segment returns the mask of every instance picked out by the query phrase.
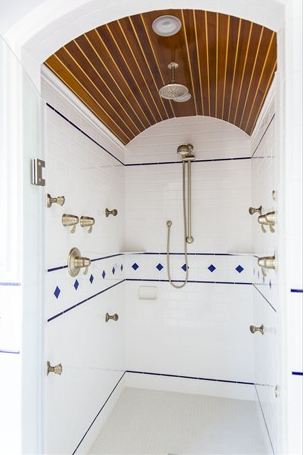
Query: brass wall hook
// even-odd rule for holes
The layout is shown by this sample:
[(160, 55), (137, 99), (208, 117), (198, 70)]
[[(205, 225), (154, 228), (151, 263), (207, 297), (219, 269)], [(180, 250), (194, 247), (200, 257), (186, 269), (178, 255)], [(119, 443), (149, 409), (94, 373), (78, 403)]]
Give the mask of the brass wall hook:
[(62, 222), (63, 226), (67, 227), (71, 227), (71, 231), (69, 232), (73, 233), (75, 232), (77, 224), (79, 223), (79, 217), (75, 215), (67, 214), (63, 214), (62, 217)]
[(61, 206), (63, 206), (65, 202), (65, 197), (63, 196), (53, 197), (52, 198), (50, 194), (47, 194), (47, 207), (49, 208), (55, 203)]
[(109, 320), (118, 321), (119, 317), (117, 313), (116, 313), (112, 315), (111, 315), (108, 313), (106, 313), (105, 317), (105, 321), (108, 322)]
[(261, 206), (257, 208), (251, 207), (249, 207), (249, 214), (252, 215), (256, 213), (259, 213), (260, 216), (262, 213), (262, 206)]
[(86, 228), (87, 228), (88, 233), (91, 233), (92, 231), (93, 226), (95, 223), (95, 219), (92, 217), (85, 216), (81, 216), (80, 219), (80, 223), (81, 227)]
[(53, 373), (59, 375), (61, 375), (63, 371), (63, 368), (61, 363), (54, 366), (51, 366), (50, 362), (48, 360), (47, 362), (47, 375), (49, 375), (49, 373)]
[(109, 210), (107, 207), (105, 210), (105, 216), (108, 217), (109, 217), (109, 215), (117, 216), (118, 212), (118, 210), (116, 209)]
[(73, 277), (77, 276), (78, 275), (81, 268), (84, 268), (84, 274), (87, 274), (89, 266), (91, 265), (91, 261), (89, 258), (83, 257), (82, 257), (80, 252), (78, 248), (75, 247), (70, 250), (68, 258), (68, 266), (69, 274)]
[(262, 334), (263, 336), (264, 334), (264, 325), (262, 324), (263, 325), (259, 326), (250, 325), (250, 332), (253, 334), (257, 332)]

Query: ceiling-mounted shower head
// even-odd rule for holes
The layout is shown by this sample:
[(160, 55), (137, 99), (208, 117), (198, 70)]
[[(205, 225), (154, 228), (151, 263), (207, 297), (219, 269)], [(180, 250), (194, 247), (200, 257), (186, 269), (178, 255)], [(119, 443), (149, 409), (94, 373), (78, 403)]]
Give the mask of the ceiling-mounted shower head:
[[(188, 88), (185, 85), (176, 83), (175, 80), (175, 71), (178, 67), (178, 64), (175, 62), (171, 62), (168, 66), (171, 72), (171, 83), (167, 84), (159, 89), (159, 93), (161, 97), (166, 99), (173, 100), (174, 102), (175, 99), (179, 101), (180, 102), (186, 101), (190, 98), (186, 97), (189, 92)], [(185, 98), (184, 100), (182, 99)]]
[(184, 145), (180, 145), (177, 149), (177, 152), (180, 156), (182, 160), (183, 161), (187, 161), (195, 159), (195, 156), (193, 152), (193, 145), (191, 144), (182, 144)]

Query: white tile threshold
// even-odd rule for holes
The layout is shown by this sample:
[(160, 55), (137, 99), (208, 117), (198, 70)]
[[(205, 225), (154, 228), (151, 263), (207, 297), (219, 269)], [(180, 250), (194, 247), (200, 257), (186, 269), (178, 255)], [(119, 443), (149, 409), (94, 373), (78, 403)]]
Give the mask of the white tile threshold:
[(264, 455), (268, 453), (259, 421), (256, 403), (252, 401), (240, 400), (201, 395), (197, 395), (131, 388), (126, 388), (121, 396), (90, 451), (90, 455), (201, 455), (205, 454), (212, 455), (220, 454), (241, 455)]

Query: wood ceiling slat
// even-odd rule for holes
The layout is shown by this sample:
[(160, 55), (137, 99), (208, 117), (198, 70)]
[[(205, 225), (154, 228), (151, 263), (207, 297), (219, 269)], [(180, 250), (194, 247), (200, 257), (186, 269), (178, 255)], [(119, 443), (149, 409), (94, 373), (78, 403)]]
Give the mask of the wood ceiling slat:
[[(199, 10), (164, 10), (150, 12), (124, 18), (102, 26), (83, 34), (60, 49), (46, 61), (47, 65), (125, 145), (146, 128), (160, 121), (177, 116), (206, 115), (229, 121), (251, 135), (273, 79), (276, 66), (276, 33), (259, 25), (232, 16)], [(172, 61), (176, 61), (179, 66), (175, 75), (176, 82), (186, 85), (193, 97), (185, 103), (176, 103), (159, 97), (159, 88), (171, 81), (171, 76), (167, 65)], [(164, 14), (174, 15), (182, 21), (182, 28), (176, 35), (169, 37), (162, 37), (155, 34), (152, 29), (153, 19)]]
[(119, 116), (117, 119), (119, 121), (120, 118), (124, 118), (124, 121), (130, 132), (134, 135), (138, 134), (140, 131), (138, 127), (132, 121), (122, 105), (103, 81), (98, 73), (92, 64), (91, 56), (89, 53), (86, 57), (78, 46), (77, 42), (70, 42), (65, 48), (71, 58), (73, 58), (75, 62), (80, 67), (82, 71), (91, 82), (99, 93), (101, 97), (107, 104), (107, 109), (111, 109), (112, 113)]
[(264, 78), (266, 78), (266, 85), (269, 78), (269, 72), (271, 72), (273, 65), (276, 61), (276, 43), (274, 39), (274, 33), (269, 30), (264, 29), (260, 47), (260, 52), (257, 58), (255, 69), (253, 75), (254, 81), (249, 89), (247, 93), (247, 98), (242, 115), (241, 123), (237, 124), (240, 126), (242, 124), (246, 128), (246, 123), (251, 110), (255, 101), (256, 93), (262, 80), (265, 67), (267, 63), (267, 58), (270, 52), (271, 57)]
[(218, 33), (217, 42), (218, 47), (217, 80), (217, 99), (216, 112), (218, 118), (223, 118), (224, 102), (225, 82), (226, 78), (227, 58), (226, 59), (227, 54), (228, 34), (228, 30), (229, 16), (225, 15), (218, 15), (218, 25), (217, 29)]
[(132, 106), (135, 113), (141, 124), (144, 130), (150, 125), (144, 116), (140, 105), (135, 95), (130, 88), (125, 79), (121, 71), (118, 67), (116, 63), (113, 59), (108, 50), (102, 41), (96, 29), (85, 34), (94, 47), (99, 55), (102, 56), (102, 60), (104, 65), (112, 79), (114, 84), (117, 84), (121, 89), (127, 99)]
[(121, 88), (111, 76), (107, 69), (104, 62), (101, 57), (98, 53), (89, 39), (86, 35), (83, 35), (78, 38), (75, 41), (81, 50), (83, 54), (91, 63), (97, 73), (112, 95), (122, 107), (126, 116), (128, 116), (136, 127), (139, 132), (143, 131), (144, 125), (140, 121), (140, 120), (128, 99), (124, 94)]
[[(86, 71), (80, 66), (75, 58), (69, 51), (66, 46), (58, 51), (57, 55), (62, 62), (83, 86), (88, 90), (88, 92), (108, 114), (111, 119), (120, 128), (121, 121), (119, 115), (113, 107), (107, 100), (106, 98), (98, 88), (93, 80), (88, 76)], [(129, 137), (131, 137), (135, 135), (125, 122), (125, 126), (124, 130)], [(74, 43), (70, 43), (71, 46)]]
[(81, 99), (84, 104), (109, 128), (111, 132), (115, 135), (125, 144), (129, 142), (130, 138), (121, 130), (117, 126), (102, 108), (96, 101), (69, 70), (65, 67), (57, 55), (52, 55), (47, 60), (46, 64), (58, 77), (62, 77), (72, 92)]
[(98, 33), (109, 52), (117, 64), (118, 67), (123, 73), (126, 81), (141, 107), (142, 111), (148, 122), (150, 126), (154, 123), (154, 120), (143, 94), (139, 85), (133, 76), (132, 72), (129, 68), (121, 50), (118, 47), (116, 42), (112, 38), (107, 26), (97, 28)]
[(242, 20), (231, 16), (230, 21), (229, 43), (228, 48), (228, 56), (226, 78), (225, 98), (224, 103), (224, 113), (223, 118), (225, 121), (229, 121), (230, 111), (231, 107), (232, 89), (234, 81), (236, 65), (237, 55), (239, 43), (239, 38)]

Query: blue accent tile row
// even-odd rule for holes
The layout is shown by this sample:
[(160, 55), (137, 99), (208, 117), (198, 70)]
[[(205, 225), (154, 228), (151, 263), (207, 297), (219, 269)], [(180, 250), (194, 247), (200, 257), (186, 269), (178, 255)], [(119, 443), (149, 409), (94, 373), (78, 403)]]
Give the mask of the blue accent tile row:
[[(163, 161), (151, 162), (131, 163), (126, 163), (125, 165), (126, 167), (135, 166), (141, 166), (162, 165), (182, 164), (181, 160), (177, 161)], [(226, 158), (208, 159), (202, 160), (204, 159), (196, 159), (192, 161), (193, 164), (197, 163), (214, 162), (231, 161), (242, 160), (246, 160), (251, 159), (251, 156), (248, 156), (244, 157), (236, 157)]]
[(291, 291), (289, 292), (294, 293), (303, 293), (303, 289), (297, 289), (293, 288), (289, 290)]
[(15, 287), (16, 286), (21, 286), (21, 283), (19, 282), (0, 282), (0, 286), (9, 286), (7, 287), (11, 286)]
[(125, 282), (125, 279), (122, 280), (100, 291), (89, 297), (74, 305), (73, 305), (51, 317), (46, 321), (49, 322), (63, 315), (77, 307), (92, 299), (101, 294), (115, 287), (124, 282)]
[(292, 370), (292, 375), (299, 376), (303, 376), (303, 372), (293, 371)]

